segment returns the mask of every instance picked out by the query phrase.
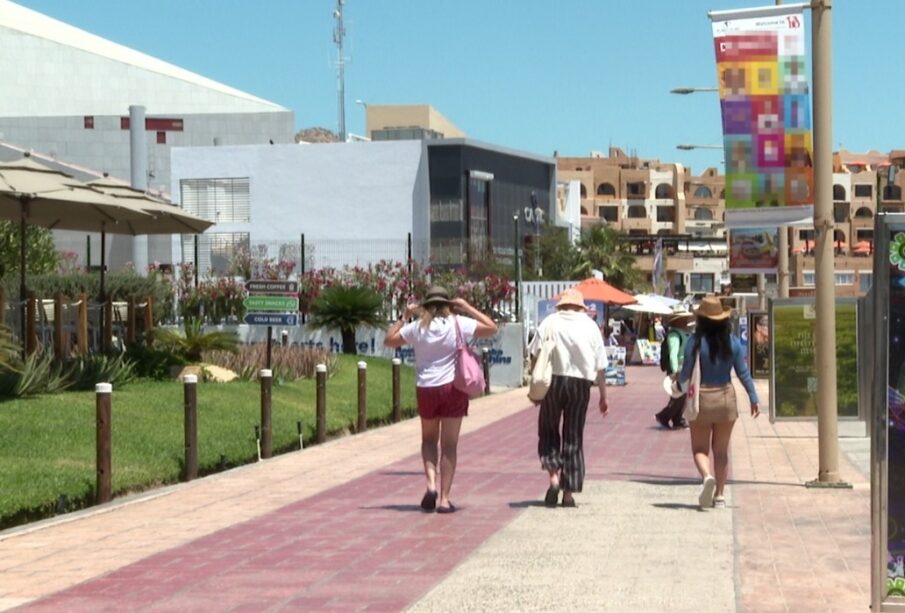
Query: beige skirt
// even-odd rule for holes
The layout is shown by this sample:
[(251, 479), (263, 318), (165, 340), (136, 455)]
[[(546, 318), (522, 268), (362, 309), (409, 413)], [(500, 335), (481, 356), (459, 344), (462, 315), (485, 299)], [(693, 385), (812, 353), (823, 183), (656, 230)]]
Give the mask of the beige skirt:
[(736, 397), (734, 386), (730, 383), (725, 385), (713, 386), (700, 386), (699, 414), (694, 423), (712, 424), (732, 422), (736, 420), (738, 416)]

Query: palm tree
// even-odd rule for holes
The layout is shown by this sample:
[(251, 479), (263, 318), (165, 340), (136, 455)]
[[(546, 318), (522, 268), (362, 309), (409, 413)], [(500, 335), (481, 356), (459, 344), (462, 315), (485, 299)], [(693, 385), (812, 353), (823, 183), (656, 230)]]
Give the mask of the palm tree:
[(314, 329), (339, 329), (342, 337), (343, 354), (357, 354), (355, 334), (358, 327), (365, 326), (384, 328), (386, 324), (383, 311), (383, 299), (377, 292), (365, 287), (349, 287), (334, 285), (323, 290), (312, 304), (312, 315), (308, 322), (309, 326)]
[(153, 332), (155, 341), (163, 347), (193, 363), (201, 362), (204, 351), (224, 350), (234, 353), (238, 351), (240, 341), (237, 333), (233, 331), (220, 331), (202, 332), (200, 319), (185, 320), (184, 335), (171, 329), (155, 328)]
[(643, 279), (643, 273), (635, 265), (635, 258), (628, 250), (626, 243), (622, 241), (622, 234), (618, 231), (605, 225), (596, 225), (584, 234), (578, 242), (579, 262), (573, 271), (576, 276), (585, 277), (590, 276), (593, 269), (602, 271), (607, 282), (622, 288), (634, 289)]

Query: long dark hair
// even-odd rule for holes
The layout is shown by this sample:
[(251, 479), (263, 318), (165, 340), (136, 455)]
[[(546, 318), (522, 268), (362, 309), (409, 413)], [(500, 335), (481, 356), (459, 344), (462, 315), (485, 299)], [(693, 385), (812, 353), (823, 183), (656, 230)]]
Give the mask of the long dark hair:
[(730, 320), (727, 318), (723, 320), (713, 320), (709, 318), (698, 316), (695, 333), (695, 337), (699, 348), (702, 337), (707, 339), (711, 363), (716, 363), (718, 358), (722, 360), (731, 360), (732, 356), (732, 347), (730, 333)]

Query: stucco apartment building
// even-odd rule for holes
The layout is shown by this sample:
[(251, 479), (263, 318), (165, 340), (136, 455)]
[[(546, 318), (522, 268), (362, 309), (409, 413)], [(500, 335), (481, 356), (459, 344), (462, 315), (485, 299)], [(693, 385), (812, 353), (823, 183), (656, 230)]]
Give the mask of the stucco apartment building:
[[(558, 182), (564, 186), (573, 180), (579, 183), (582, 226), (605, 223), (635, 238), (639, 267), (649, 275), (653, 268), (653, 246), (657, 237), (665, 237), (667, 278), (674, 288), (691, 292), (719, 291), (720, 283), (729, 281), (723, 222), (724, 217), (723, 176), (710, 167), (697, 177), (683, 165), (636, 157), (612, 146), (606, 155), (596, 152), (587, 157), (557, 157)], [(567, 197), (561, 190), (559, 197)]]

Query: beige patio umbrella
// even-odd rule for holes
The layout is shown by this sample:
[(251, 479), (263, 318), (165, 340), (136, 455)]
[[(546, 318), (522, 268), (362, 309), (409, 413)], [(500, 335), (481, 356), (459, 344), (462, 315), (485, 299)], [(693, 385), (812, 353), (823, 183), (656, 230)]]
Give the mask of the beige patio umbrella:
[(166, 200), (106, 177), (88, 182), (88, 186), (136, 207), (149, 214), (149, 217), (124, 222), (129, 234), (139, 235), (148, 234), (201, 234), (215, 223), (186, 212)]
[[(0, 219), (20, 221), (20, 300), (24, 303), (27, 295), (26, 280), (26, 260), (25, 229), (28, 224), (55, 229), (101, 232), (103, 238), (105, 231), (120, 232), (126, 231), (124, 223), (131, 221), (136, 222), (153, 216), (138, 208), (79, 182), (70, 176), (42, 165), (27, 157), (20, 160), (0, 164)], [(25, 320), (23, 303), (22, 338), (25, 338)], [(104, 290), (101, 286), (101, 300), (105, 299)], [(102, 259), (105, 250), (102, 242)]]

